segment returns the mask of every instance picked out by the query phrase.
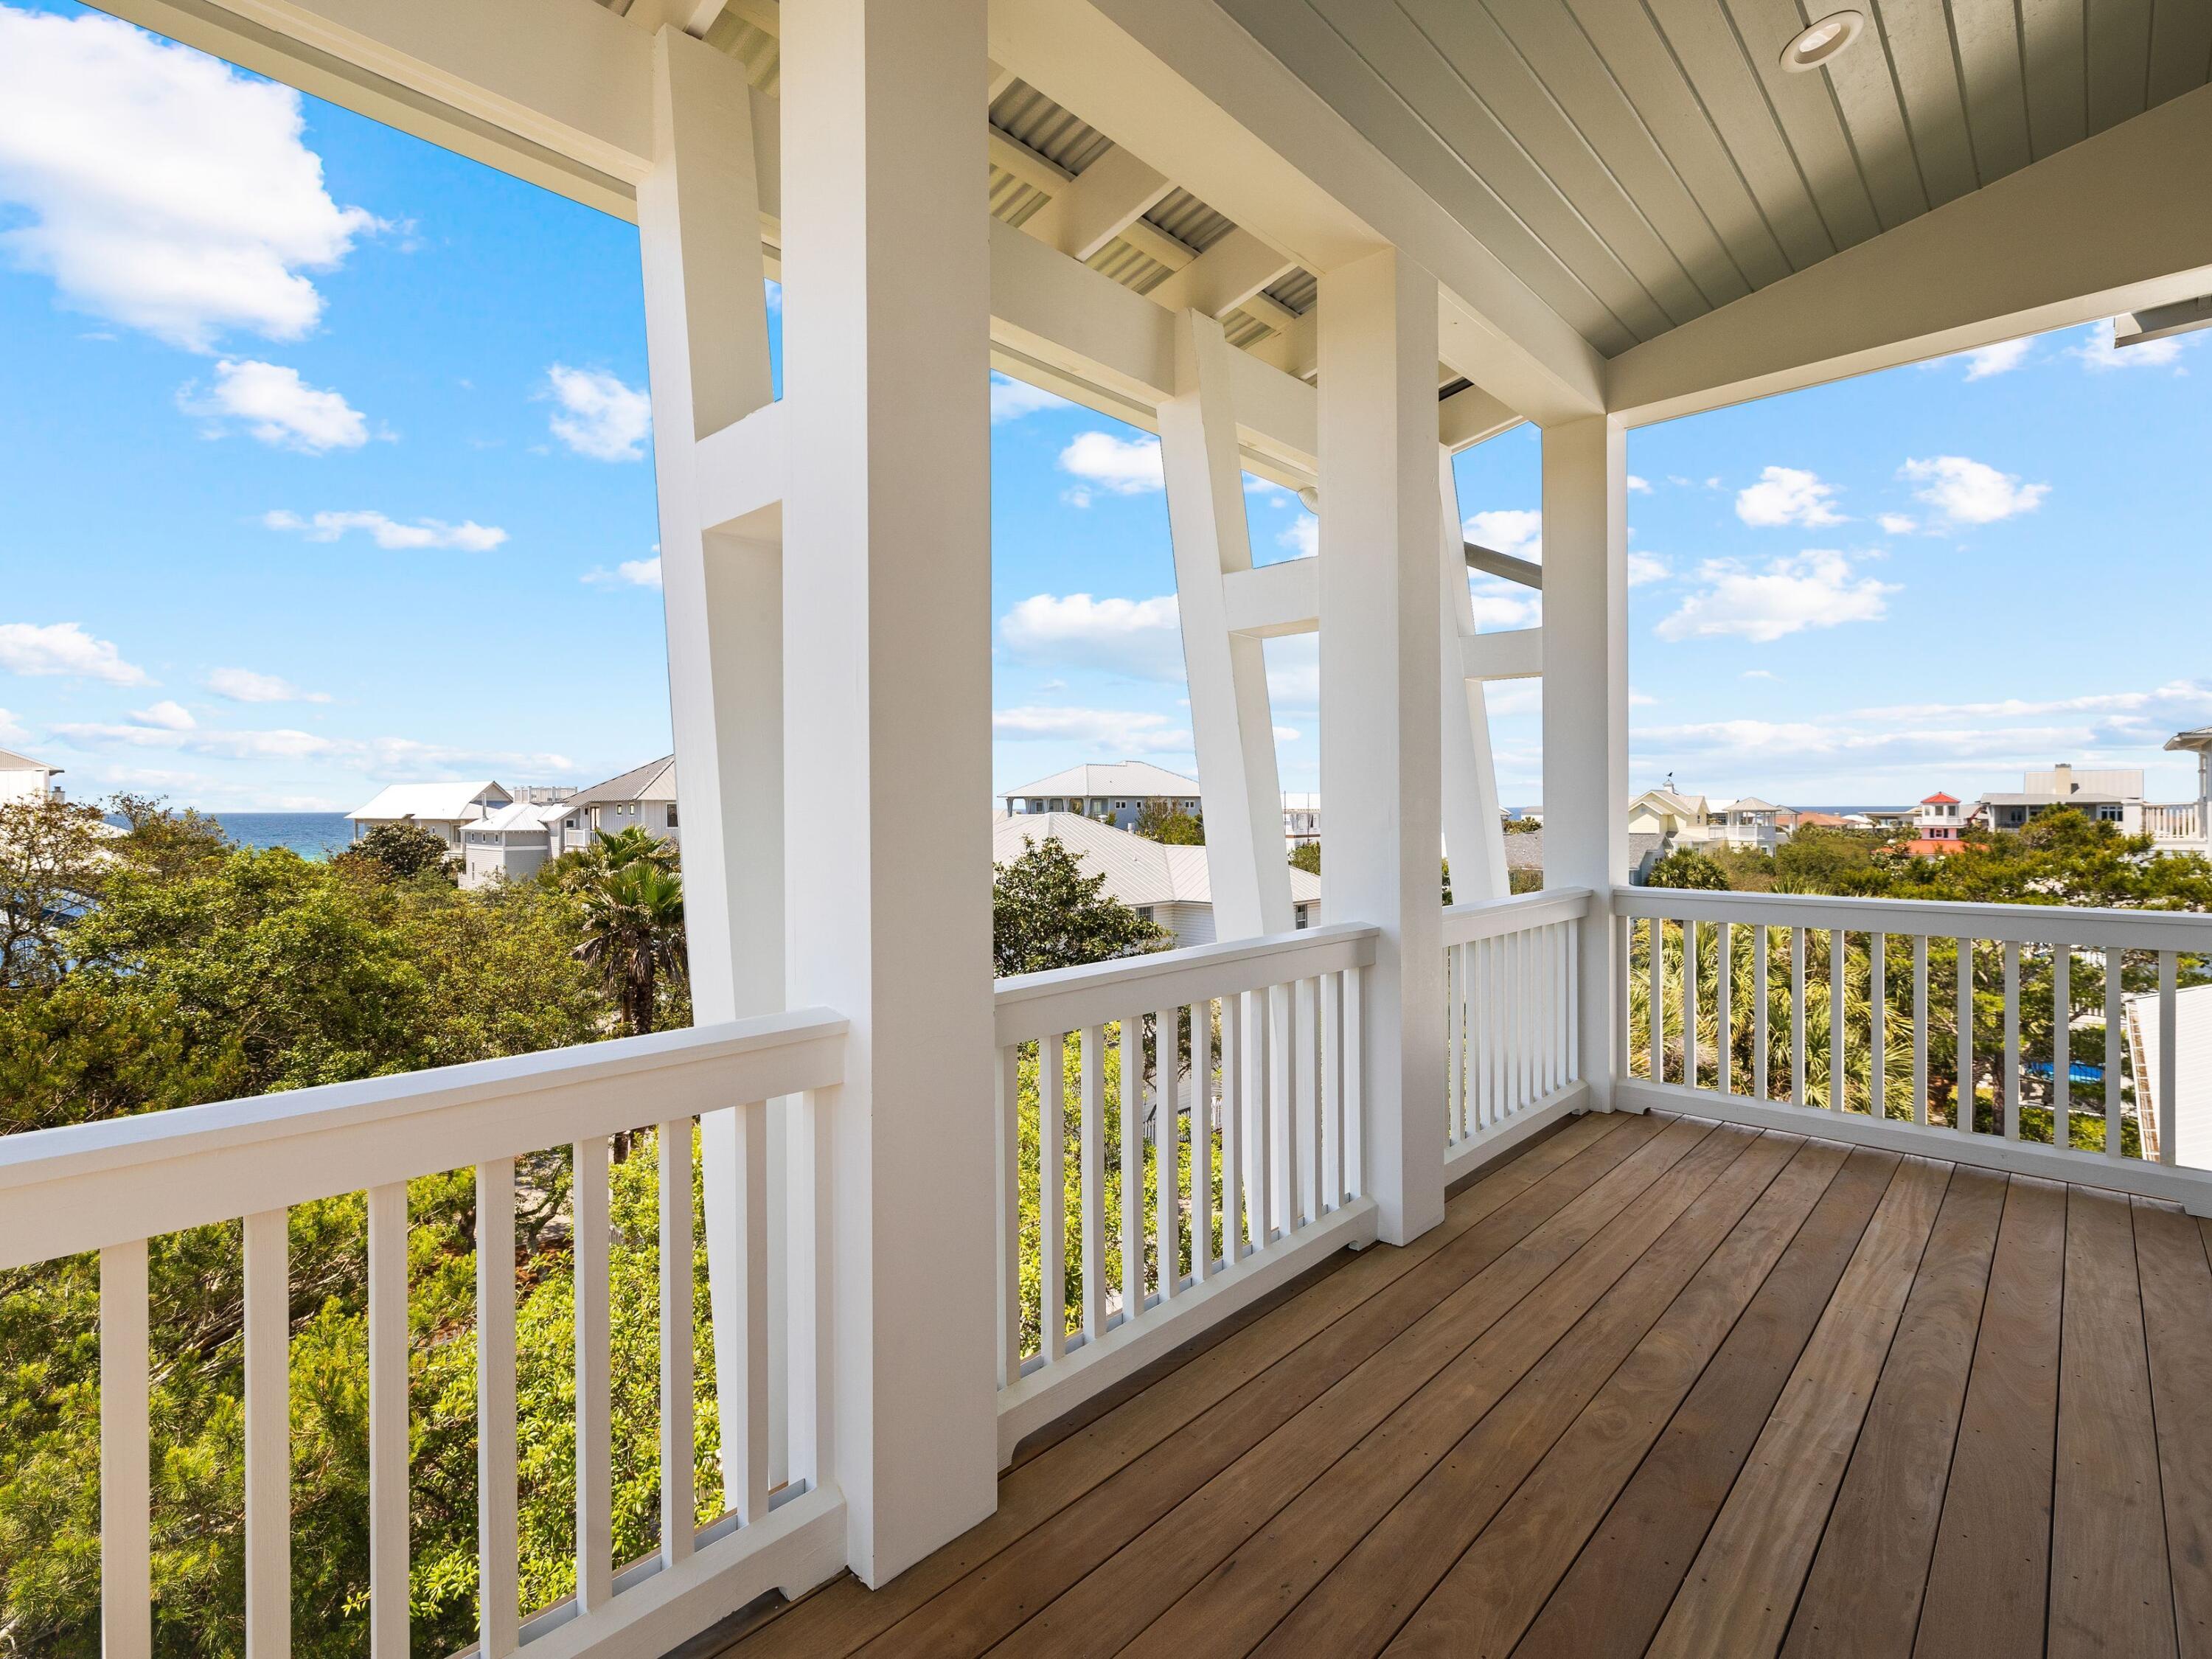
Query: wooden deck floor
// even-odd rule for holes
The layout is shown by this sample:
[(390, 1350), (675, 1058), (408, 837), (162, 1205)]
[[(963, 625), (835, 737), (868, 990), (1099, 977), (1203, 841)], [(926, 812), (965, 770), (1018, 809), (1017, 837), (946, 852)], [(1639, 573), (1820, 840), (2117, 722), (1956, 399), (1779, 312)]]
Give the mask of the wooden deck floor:
[(996, 1516), (877, 1593), (840, 1580), (718, 1647), (738, 1659), (806, 1655), (1423, 1655), (1565, 1659), (1632, 1656), (2212, 1654), (2212, 1273), (2198, 1224), (2158, 1204), (1788, 1136), (1656, 1115), (1583, 1117), (1455, 1197), (1445, 1224), (1406, 1249), (1370, 1249), (1006, 1473)]

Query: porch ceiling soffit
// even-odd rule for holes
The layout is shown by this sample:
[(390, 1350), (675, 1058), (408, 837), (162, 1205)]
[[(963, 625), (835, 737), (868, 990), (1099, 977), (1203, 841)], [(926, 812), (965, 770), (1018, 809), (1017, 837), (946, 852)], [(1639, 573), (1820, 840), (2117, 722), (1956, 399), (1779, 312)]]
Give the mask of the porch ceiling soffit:
[(1514, 273), (1433, 194), (1256, 41), (1214, 0), (993, 0), (989, 27), (993, 58), (1247, 230), (1315, 271), (1325, 271), (1393, 244), (1436, 275), (1443, 289), (1439, 336), (1443, 361), (1516, 412), (1540, 423), (1585, 416), (1601, 407), (1603, 360), (1590, 342)]
[(2196, 183), (2212, 176), (2212, 86), (2185, 94), (1620, 355), (1606, 366), (1607, 406), (1627, 424), (1646, 423), (2212, 292), (2212, 197)]

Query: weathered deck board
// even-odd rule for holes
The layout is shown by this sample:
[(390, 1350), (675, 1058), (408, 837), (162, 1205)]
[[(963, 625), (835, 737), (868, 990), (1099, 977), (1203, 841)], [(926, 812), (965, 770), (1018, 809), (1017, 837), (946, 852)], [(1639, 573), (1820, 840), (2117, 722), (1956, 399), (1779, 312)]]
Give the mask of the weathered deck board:
[(2089, 1653), (2212, 1654), (2212, 1266), (2199, 1224), (2165, 1206), (1825, 1143), (1657, 1116), (1582, 1119), (1454, 1197), (1444, 1225), (1407, 1250), (1372, 1247), (1030, 1451), (1002, 1478), (999, 1514), (878, 1592), (847, 1579), (720, 1638), (730, 1659), (849, 1654), (1188, 1655), (1598, 1656)]
[(2106, 1293), (2138, 1285), (2130, 1206), (2124, 1196), (2075, 1187), (2069, 1190), (2056, 1485), (2052, 1512), (2051, 1594), (2046, 1652), (2050, 1659), (2110, 1655), (2137, 1659), (2164, 1659), (2176, 1652), (2171, 1579), (2167, 1564), (2159, 1464), (2140, 1295)]
[(2045, 1624), (2065, 1239), (2065, 1188), (2018, 1177), (2010, 1182), (1913, 1650), (1925, 1659), (2000, 1658), (2041, 1650)]

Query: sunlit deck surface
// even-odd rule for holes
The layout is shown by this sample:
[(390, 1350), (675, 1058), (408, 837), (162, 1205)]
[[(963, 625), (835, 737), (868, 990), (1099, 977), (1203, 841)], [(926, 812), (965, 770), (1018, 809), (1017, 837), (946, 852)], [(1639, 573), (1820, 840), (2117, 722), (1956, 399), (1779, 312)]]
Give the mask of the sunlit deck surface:
[(1346, 1258), (1091, 1417), (1041, 1437), (1002, 1478), (998, 1514), (877, 1593), (842, 1579), (762, 1620), (709, 1633), (688, 1655), (1061, 1654), (1592, 1656), (2176, 1654), (2212, 1644), (2212, 1276), (2199, 1224), (2159, 1203), (1686, 1118), (1583, 1116), (1454, 1196), (1446, 1224), (1413, 1245)]

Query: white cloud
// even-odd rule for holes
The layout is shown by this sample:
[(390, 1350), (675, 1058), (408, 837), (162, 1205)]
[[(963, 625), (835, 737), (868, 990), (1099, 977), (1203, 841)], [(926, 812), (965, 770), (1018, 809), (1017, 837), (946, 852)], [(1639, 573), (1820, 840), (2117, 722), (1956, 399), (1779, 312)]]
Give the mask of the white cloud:
[(576, 369), (556, 362), (548, 369), (548, 390), (559, 409), (550, 419), (550, 431), (574, 453), (605, 462), (641, 459), (651, 425), (650, 399), (647, 391), (629, 386), (613, 374), (604, 371)]
[(1756, 573), (1733, 561), (1710, 561), (1699, 568), (1698, 578), (1711, 586), (1685, 599), (1680, 608), (1657, 624), (1656, 635), (1668, 641), (1734, 635), (1764, 644), (1806, 629), (1832, 627), (1843, 623), (1878, 619), (1886, 613), (1886, 595), (1899, 590), (1894, 586), (1856, 574), (1847, 556), (1837, 551), (1810, 550), (1771, 562)]
[(1310, 633), (1269, 638), (1262, 643), (1271, 702), (1278, 715), (1292, 712), (1317, 714), (1319, 701), (1318, 635)]
[(1319, 520), (1314, 514), (1302, 512), (1298, 516), (1289, 522), (1276, 538), (1278, 544), (1292, 550), (1300, 556), (1317, 556), (1319, 550)]
[(301, 95), (103, 15), (58, 16), (0, 6), (0, 200), (15, 207), (0, 246), (10, 264), (52, 278), (64, 304), (195, 350), (210, 350), (223, 333), (241, 328), (272, 339), (298, 339), (317, 325), (324, 300), (305, 272), (333, 269), (377, 221), (360, 207), (338, 207), (326, 191), (320, 160), (304, 145)]
[(1739, 677), (1745, 679), (1774, 680), (1779, 678), (1771, 671), (1764, 670), (1750, 670), (1744, 672)]
[(1017, 661), (1057, 668), (1077, 667), (1107, 671), (1139, 678), (1180, 683), (1184, 674), (1177, 601), (1172, 594), (1138, 600), (1116, 598), (1099, 599), (1080, 592), (1062, 596), (1038, 594), (1017, 603), (1000, 621), (1000, 635), (1006, 650)]
[(1191, 734), (1169, 716), (1149, 712), (1029, 706), (994, 711), (993, 736), (1008, 741), (1053, 740), (1078, 744), (1096, 750), (1148, 753), (1186, 753), (1192, 748)]
[(291, 702), (328, 702), (332, 699), (325, 693), (304, 691), (282, 678), (242, 668), (220, 667), (210, 671), (204, 680), (209, 690), (228, 701), (244, 703), (269, 703)]
[(1060, 453), (1059, 465), (1063, 471), (1115, 494), (1130, 495), (1164, 489), (1164, 471), (1158, 440), (1145, 435), (1122, 439), (1100, 429), (1081, 433)]
[(1069, 401), (1036, 386), (994, 372), (990, 376), (990, 418), (994, 424), (1017, 420), (1034, 412), (1075, 407)]
[(1651, 493), (1652, 486), (1647, 480), (1637, 475), (1630, 474), (1626, 476), (1626, 487), (1630, 493)]
[(24, 738), (24, 731), (11, 711), (0, 707), (0, 740), (18, 741)]
[(1502, 582), (1477, 582), (1471, 595), (1473, 615), (1479, 629), (1486, 630), (1516, 629), (1535, 625), (1540, 621), (1540, 599), (1518, 586)]
[(1674, 573), (1664, 558), (1654, 555), (1632, 551), (1627, 556), (1627, 581), (1631, 587), (1668, 579)]
[(2050, 489), (2048, 483), (2023, 484), (2018, 475), (2005, 474), (1987, 465), (1961, 456), (1946, 455), (1926, 459), (1907, 459), (1899, 471), (1899, 476), (1923, 485), (1915, 495), (1955, 524), (1986, 524), (2035, 510)]
[(393, 550), (437, 548), (482, 552), (497, 548), (509, 538), (503, 528), (482, 526), (471, 520), (456, 526), (428, 517), (405, 525), (374, 510), (319, 511), (308, 519), (287, 510), (275, 510), (264, 514), (263, 524), (271, 530), (301, 532), (308, 541), (331, 544), (351, 531), (367, 532), (380, 549)]
[(55, 732), (74, 744), (90, 749), (126, 748), (195, 754), (238, 761), (278, 763), (325, 761), (349, 765), (379, 777), (436, 775), (480, 769), (561, 773), (574, 770), (574, 762), (558, 753), (482, 750), (390, 737), (363, 738), (340, 738), (291, 728), (256, 729), (187, 728), (149, 724), (90, 722), (56, 725)]
[(1811, 471), (1770, 465), (1762, 470), (1759, 481), (1740, 490), (1736, 501), (1736, 514), (1745, 524), (1759, 526), (1802, 526), (1810, 527), (1832, 525), (1844, 521), (1832, 504), (1837, 487), (1822, 481)]
[(142, 725), (172, 731), (191, 731), (198, 726), (197, 720), (188, 710), (173, 700), (161, 700), (145, 709), (132, 711), (130, 719)]
[(1541, 560), (1541, 514), (1537, 511), (1517, 509), (1480, 511), (1466, 520), (1462, 528), (1465, 539), (1491, 550), (1528, 560)]
[(1300, 738), (1302, 734), (1298, 728), (1278, 725), (1273, 727), (1273, 734), (1277, 741), (1295, 741)]
[(1972, 381), (2009, 372), (2021, 367), (2026, 361), (2033, 343), (2031, 339), (2022, 338), (1971, 349), (1956, 356), (1966, 366), (1966, 380)]
[(369, 436), (365, 418), (339, 392), (307, 386), (295, 369), (262, 362), (223, 360), (216, 364), (216, 384), (203, 397), (196, 382), (187, 383), (177, 394), (178, 405), (185, 413), (210, 422), (209, 436), (222, 436), (234, 420), (263, 443), (321, 454), (335, 448), (358, 448)]
[(145, 671), (122, 659), (115, 644), (89, 636), (77, 623), (48, 624), (0, 623), (0, 670), (27, 677), (72, 677), (94, 679), (118, 686), (137, 686), (154, 684)]
[(2172, 366), (2194, 339), (2189, 336), (2172, 336), (2117, 349), (2112, 346), (2115, 332), (2112, 319), (2104, 319), (2091, 325), (2085, 337), (2070, 351), (2091, 370), (2100, 372)]
[(1887, 534), (1901, 535), (1914, 533), (1918, 528), (1917, 520), (1910, 514), (1886, 512), (1878, 515), (1877, 521), (1881, 530)]
[(588, 585), (609, 586), (629, 586), (659, 590), (663, 586), (661, 558), (658, 556), (649, 558), (621, 562), (612, 571), (598, 568), (586, 573), (580, 580)]

